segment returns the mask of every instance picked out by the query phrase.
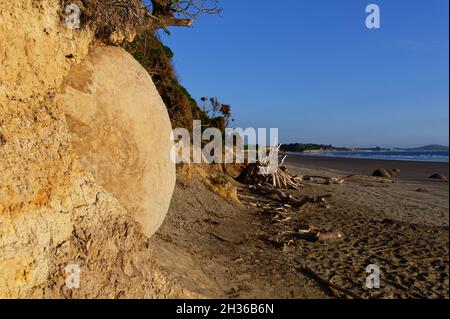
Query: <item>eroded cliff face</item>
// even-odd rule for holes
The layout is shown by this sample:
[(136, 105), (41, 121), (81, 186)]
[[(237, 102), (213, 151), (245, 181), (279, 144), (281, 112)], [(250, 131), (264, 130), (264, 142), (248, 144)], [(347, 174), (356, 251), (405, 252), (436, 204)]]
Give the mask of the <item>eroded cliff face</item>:
[[(62, 83), (71, 67), (81, 62), (95, 45), (92, 33), (88, 30), (68, 30), (61, 19), (59, 0), (26, 0), (18, 1), (0, 0), (0, 298), (16, 298), (103, 297), (107, 298), (172, 297), (190, 296), (159, 269), (154, 258), (153, 250), (140, 225), (124, 209), (117, 199), (99, 185), (92, 175), (79, 161), (79, 156), (72, 147), (70, 134), (62, 105), (56, 99)], [(78, 265), (81, 271), (79, 289), (72, 289), (66, 285), (67, 275), (65, 269), (68, 264)]]

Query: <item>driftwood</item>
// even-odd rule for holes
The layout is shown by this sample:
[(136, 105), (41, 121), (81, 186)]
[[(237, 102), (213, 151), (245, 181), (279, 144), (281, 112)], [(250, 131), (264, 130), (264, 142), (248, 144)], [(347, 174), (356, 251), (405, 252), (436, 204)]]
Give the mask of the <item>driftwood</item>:
[(259, 163), (253, 163), (248, 165), (245, 169), (239, 176), (237, 180), (242, 183), (252, 185), (263, 184), (270, 185), (275, 188), (286, 189), (299, 190), (303, 187), (295, 178), (289, 175), (285, 166), (279, 166), (275, 172), (271, 174), (261, 174), (261, 167), (264, 167)]
[(303, 206), (308, 203), (322, 203), (327, 204), (326, 200), (332, 196), (329, 194), (325, 195), (316, 197), (312, 197), (306, 196), (301, 199), (297, 199), (279, 189), (265, 186), (261, 185), (256, 185), (256, 189), (265, 193), (270, 194), (277, 195), (281, 201), (288, 204), (298, 208)]
[(279, 145), (271, 148), (268, 156), (261, 161), (248, 164), (244, 170), (237, 179), (242, 183), (252, 185), (269, 185), (276, 189), (295, 190), (299, 190), (303, 188), (303, 186), (301, 182), (306, 181), (317, 183), (321, 183), (329, 185), (336, 184), (341, 185), (346, 181), (355, 175), (351, 175), (340, 178), (334, 177), (312, 176), (303, 176), (299, 177), (290, 175), (285, 164), (286, 155), (279, 164), (273, 164), (278, 162)]
[(333, 177), (315, 176), (304, 176), (296, 178), (295, 177), (296, 180), (305, 181), (317, 182), (318, 180), (323, 181), (323, 184), (331, 185), (334, 184), (342, 185), (344, 182), (353, 177), (354, 177), (354, 175), (350, 175), (342, 178)]
[(250, 163), (239, 176), (237, 180), (242, 183), (252, 185), (270, 185), (275, 188), (280, 189), (286, 189), (299, 190), (303, 187), (296, 177), (292, 176), (288, 173), (286, 165), (284, 163), (286, 156), (282, 159), (281, 163), (278, 163), (278, 158), (279, 146), (275, 146), (271, 148), (268, 156), (262, 160), (255, 163)]
[(337, 184), (341, 185), (349, 179), (355, 176), (353, 175), (348, 175), (350, 176), (346, 176), (342, 178), (332, 178), (329, 180), (329, 184)]
[[(262, 161), (256, 163), (252, 163), (247, 166), (237, 179), (244, 184), (250, 185), (249, 188), (263, 193), (277, 196), (280, 201), (289, 207), (301, 208), (309, 203), (314, 204), (321, 204), (328, 205), (326, 200), (332, 196), (329, 194), (314, 197), (304, 196), (301, 198), (296, 198), (286, 192), (286, 190), (300, 190), (303, 186), (299, 181), (304, 179), (302, 177), (292, 176), (287, 172), (287, 169), (284, 163), (286, 156), (279, 165), (273, 163), (278, 163), (278, 153), (279, 147), (273, 147), (270, 151), (269, 156)], [(322, 232), (318, 229), (311, 228), (309, 230), (290, 233), (291, 237), (312, 241), (320, 241), (337, 240), (342, 238), (341, 234), (337, 232)], [(343, 178), (323, 178), (328, 184), (341, 184), (352, 176), (348, 176)], [(254, 207), (259, 207), (255, 203)]]
[(339, 232), (323, 232), (318, 228), (313, 226), (309, 226), (309, 229), (301, 230), (293, 232), (289, 232), (283, 233), (283, 238), (299, 239), (313, 242), (322, 241), (328, 241), (339, 240), (343, 238), (343, 235)]

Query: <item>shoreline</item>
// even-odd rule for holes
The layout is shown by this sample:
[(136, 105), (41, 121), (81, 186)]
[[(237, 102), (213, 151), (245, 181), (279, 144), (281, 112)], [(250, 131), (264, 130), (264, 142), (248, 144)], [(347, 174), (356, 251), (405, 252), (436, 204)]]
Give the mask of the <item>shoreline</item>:
[(429, 177), (434, 174), (439, 173), (448, 176), (449, 172), (449, 162), (443, 162), (414, 161), (404, 160), (365, 159), (357, 158), (352, 158), (334, 157), (314, 155), (312, 156), (289, 153), (286, 160), (287, 165), (291, 167), (295, 170), (302, 169), (323, 170), (324, 172), (333, 171), (348, 174), (352, 174), (371, 175), (377, 169), (400, 169), (400, 172), (396, 178), (403, 179), (416, 179), (433, 182)]
[[(333, 155), (323, 155), (326, 154), (331, 154), (328, 152), (303, 152), (305, 153), (299, 152), (280, 152), (281, 155), (294, 156), (312, 157), (331, 158), (351, 159), (372, 160), (387, 161), (402, 162), (406, 162), (429, 163), (441, 163), (448, 164), (449, 162), (448, 160), (446, 161), (426, 160), (408, 159), (398, 158), (400, 159), (384, 158), (372, 158), (366, 157), (368, 158), (360, 157), (342, 156), (334, 155), (334, 153), (340, 153), (338, 152), (333, 152), (332, 151)], [(346, 151), (341, 153), (347, 153)]]

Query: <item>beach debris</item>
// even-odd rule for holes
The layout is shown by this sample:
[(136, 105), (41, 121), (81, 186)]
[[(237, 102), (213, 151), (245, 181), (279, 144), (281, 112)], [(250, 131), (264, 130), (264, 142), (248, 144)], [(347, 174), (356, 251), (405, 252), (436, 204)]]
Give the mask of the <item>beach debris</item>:
[(390, 170), (391, 175), (398, 175), (401, 171), (401, 170), (397, 168), (393, 168), (395, 169)]
[(319, 241), (328, 241), (337, 240), (341, 240), (343, 237), (342, 233), (338, 232), (320, 232), (317, 234), (318, 240)]
[(434, 179), (444, 181), (448, 181), (448, 177), (444, 175), (436, 173), (437, 174), (434, 174), (429, 177), (430, 179)]
[(333, 185), (334, 184), (341, 185), (355, 175), (340, 177), (308, 176), (299, 176), (289, 174), (285, 161), (287, 157), (286, 155), (279, 164), (273, 164), (278, 162), (278, 156), (280, 145), (271, 148), (267, 157), (256, 163), (251, 163), (247, 165), (237, 179), (240, 183), (251, 185), (261, 185), (270, 186), (277, 189), (292, 190), (301, 190), (304, 186), (301, 182), (306, 181), (319, 184)]
[(293, 219), (291, 218), (293, 217), (288, 217), (282, 220), (280, 220), (281, 223), (285, 223)]
[(378, 169), (373, 172), (372, 176), (376, 177), (391, 178), (392, 176), (392, 175), (388, 170), (384, 169)]
[(417, 192), (428, 193), (429, 192), (428, 189), (424, 188), (420, 187), (422, 188), (419, 188), (415, 191)]
[(355, 176), (353, 175), (350, 175), (346, 176), (342, 178), (330, 178), (330, 180), (328, 182), (329, 185), (334, 184), (342, 185), (345, 182), (349, 179)]
[[(243, 198), (252, 199), (250, 200), (255, 200), (257, 199), (253, 196), (250, 196), (242, 194), (240, 194), (238, 196)], [(243, 188), (239, 189), (239, 190), (243, 190), (241, 189)]]
[(370, 186), (374, 187), (374, 185), (368, 184), (365, 183), (375, 183), (390, 184), (395, 183), (395, 181), (389, 178), (365, 175), (351, 175), (341, 178), (332, 178), (330, 183), (333, 184), (342, 184), (347, 181), (355, 183), (363, 184), (365, 186)]
[(308, 203), (316, 204), (319, 203), (324, 205), (328, 205), (326, 200), (333, 196), (330, 194), (315, 197), (305, 196), (300, 199), (295, 198), (291, 195), (286, 193), (279, 189), (271, 187), (260, 185), (256, 185), (255, 187), (257, 191), (263, 192), (270, 195), (276, 195), (279, 199), (279, 200), (292, 206), (298, 208), (302, 207)]
[(310, 229), (306, 230), (301, 230), (292, 232), (288, 232), (282, 235), (284, 236), (282, 237), (289, 238), (289, 242), (294, 241), (294, 239), (299, 239), (314, 242), (318, 241), (318, 237), (317, 234), (318, 232), (311, 230), (313, 229)]
[(312, 182), (313, 183), (331, 185), (335, 184), (340, 185), (341, 185), (349, 179), (355, 176), (356, 175), (351, 175), (340, 178), (338, 177), (334, 177), (314, 176), (307, 176), (297, 177), (296, 180)]
[(285, 162), (286, 157), (285, 156), (278, 165), (273, 163), (278, 163), (278, 154), (280, 145), (277, 146), (273, 146), (270, 150), (268, 156), (256, 163), (252, 163), (248, 164), (242, 173), (238, 176), (237, 180), (243, 184), (256, 185), (270, 185), (274, 188), (281, 189), (301, 190), (302, 186), (296, 177), (289, 174), (286, 167)]
[(350, 179), (358, 175), (350, 175), (342, 177), (337, 177), (317, 176), (310, 176), (304, 175), (306, 176), (296, 177), (294, 179), (300, 182), (308, 182), (317, 184), (334, 185), (341, 185), (343, 184)]
[(287, 239), (292, 240), (297, 239), (304, 240), (312, 242), (325, 241), (331, 241), (340, 240), (343, 238), (343, 234), (339, 232), (335, 231), (331, 232), (327, 232), (321, 231), (318, 227), (311, 226), (307, 229), (301, 229), (297, 231), (286, 232), (282, 233), (282, 236)]

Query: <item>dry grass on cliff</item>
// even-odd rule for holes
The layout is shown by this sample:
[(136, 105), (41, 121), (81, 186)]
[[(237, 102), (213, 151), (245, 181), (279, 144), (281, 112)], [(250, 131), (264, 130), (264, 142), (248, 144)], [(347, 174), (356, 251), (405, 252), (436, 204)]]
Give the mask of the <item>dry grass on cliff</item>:
[(138, 31), (141, 27), (144, 19), (143, 12), (141, 8), (142, 4), (140, 0), (62, 0), (62, 8), (65, 8), (68, 4), (75, 3), (80, 7), (82, 13), (81, 18), (83, 25), (89, 25), (95, 32), (97, 37), (107, 41), (114, 32), (124, 35)]

